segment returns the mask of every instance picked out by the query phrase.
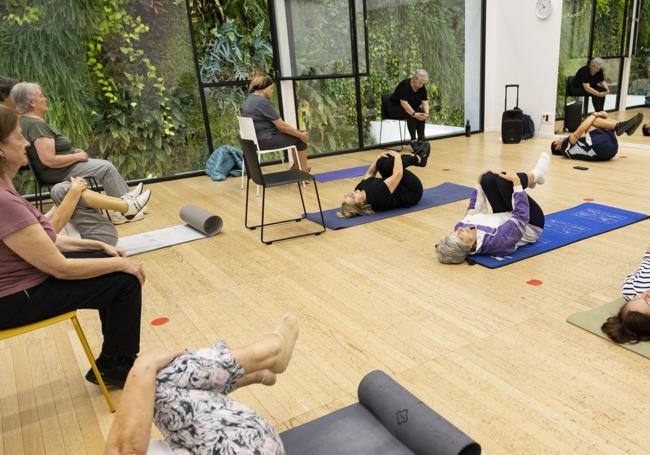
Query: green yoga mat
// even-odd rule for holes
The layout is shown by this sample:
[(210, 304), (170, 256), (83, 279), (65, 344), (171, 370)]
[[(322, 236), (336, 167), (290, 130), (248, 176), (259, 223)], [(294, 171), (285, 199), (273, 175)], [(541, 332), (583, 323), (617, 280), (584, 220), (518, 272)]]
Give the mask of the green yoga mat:
[[(600, 327), (608, 317), (616, 315), (625, 302), (623, 297), (614, 301), (588, 311), (575, 313), (567, 318), (567, 322), (572, 324), (605, 339), (610, 340), (601, 330)], [(636, 353), (646, 358), (650, 359), (650, 342), (642, 342), (637, 344), (621, 344), (620, 346)]]

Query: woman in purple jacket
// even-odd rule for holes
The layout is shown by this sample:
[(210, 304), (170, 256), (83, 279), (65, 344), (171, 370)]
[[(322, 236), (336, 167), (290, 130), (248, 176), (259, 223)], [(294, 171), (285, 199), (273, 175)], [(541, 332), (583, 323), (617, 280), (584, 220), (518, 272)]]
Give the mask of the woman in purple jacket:
[[(487, 171), (479, 176), (479, 183), (471, 195), (468, 210), (465, 216), (455, 227), (453, 232), (442, 239), (436, 246), (438, 260), (442, 263), (462, 263), (470, 255), (482, 254), (503, 256), (512, 254), (519, 246), (537, 241), (542, 233), (544, 225), (544, 213), (537, 203), (524, 190), (544, 183), (551, 157), (546, 153), (541, 153), (535, 168), (528, 173), (509, 171)], [(488, 210), (491, 206), (492, 212)]]

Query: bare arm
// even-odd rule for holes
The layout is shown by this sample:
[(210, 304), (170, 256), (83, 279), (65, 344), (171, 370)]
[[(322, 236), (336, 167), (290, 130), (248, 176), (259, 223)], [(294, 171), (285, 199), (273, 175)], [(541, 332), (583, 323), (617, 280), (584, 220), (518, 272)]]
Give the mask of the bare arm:
[(70, 187), (64, 198), (58, 206), (53, 208), (45, 214), (55, 228), (56, 232), (60, 232), (63, 228), (70, 220), (75, 210), (83, 192), (87, 187), (87, 183), (85, 179), (78, 177), (74, 177)]
[(603, 96), (604, 92), (602, 93), (592, 88), (589, 83), (583, 83), (582, 85), (584, 90), (591, 95), (598, 96), (598, 97)]
[(175, 357), (179, 355), (184, 351), (170, 352), (159, 350), (160, 351), (146, 353), (139, 356), (129, 373), (122, 395), (121, 406), (117, 412), (107, 439), (104, 455), (145, 455), (148, 449), (150, 438), (150, 433), (153, 416), (155, 392), (155, 381), (157, 371), (167, 365)]
[(79, 162), (88, 160), (88, 155), (83, 151), (78, 149), (75, 153), (64, 155), (56, 155), (55, 142), (52, 138), (41, 137), (35, 140), (34, 145), (40, 160), (45, 166), (52, 168), (63, 168)]
[(296, 137), (305, 143), (308, 143), (310, 139), (309, 134), (306, 132), (301, 131), (295, 128), (288, 123), (281, 119), (276, 119), (278, 120), (273, 121), (274, 125), (278, 128), (278, 130), (282, 132)]
[(388, 152), (394, 159), (394, 163), (393, 172), (391, 176), (384, 180), (384, 182), (388, 188), (391, 194), (394, 192), (402, 178), (403, 174), (403, 167), (400, 153), (393, 151), (390, 152)]
[(596, 114), (590, 114), (581, 124), (569, 137), (569, 142), (574, 145), (578, 140), (588, 132), (597, 116)]
[[(92, 278), (114, 272), (124, 272), (132, 274), (138, 278), (143, 285), (145, 276), (141, 265), (123, 257), (75, 259), (69, 259), (62, 255), (40, 224), (32, 224), (3, 238), (3, 240), (7, 247), (24, 260), (36, 268), (56, 278), (67, 280)], [(71, 239), (58, 235), (57, 240), (71, 248), (75, 246), (68, 243)]]
[(415, 111), (406, 100), (400, 100), (400, 104), (407, 114), (412, 117), (415, 113)]

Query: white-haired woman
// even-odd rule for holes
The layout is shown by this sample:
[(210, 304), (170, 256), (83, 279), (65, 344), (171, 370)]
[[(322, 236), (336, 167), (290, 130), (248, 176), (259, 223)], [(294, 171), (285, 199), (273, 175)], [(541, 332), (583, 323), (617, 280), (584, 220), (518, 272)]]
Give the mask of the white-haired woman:
[[(48, 101), (39, 84), (28, 82), (22, 82), (15, 85), (11, 91), (11, 97), (21, 115), (20, 122), (24, 136), (29, 142), (28, 153), (35, 172), (43, 182), (52, 185), (61, 182), (69, 181), (71, 177), (94, 177), (100, 180), (106, 192), (110, 196), (131, 199), (137, 198), (143, 192), (143, 187), (140, 183), (134, 190), (130, 191), (124, 179), (114, 165), (108, 161), (90, 158), (84, 150), (73, 147), (71, 141), (57, 130), (45, 122), (45, 116), (48, 110)], [(111, 219), (118, 225), (128, 220), (120, 213), (116, 211), (111, 214)]]
[(413, 77), (402, 80), (395, 89), (391, 97), (387, 108), (387, 112), (391, 118), (406, 120), (411, 141), (415, 141), (417, 131), (417, 140), (423, 141), (425, 137), (425, 122), (429, 114), (429, 107), (427, 91), (425, 85), (429, 79), (428, 73), (423, 69), (417, 69)]
[(581, 67), (576, 73), (573, 80), (572, 91), (572, 95), (577, 96), (591, 96), (595, 112), (599, 112), (604, 110), (605, 99), (610, 90), (604, 77), (604, 73), (602, 67), (604, 61), (600, 58), (593, 58), (588, 65)]
[(526, 194), (525, 189), (533, 187), (537, 184), (543, 184), (550, 162), (550, 156), (546, 153), (542, 153), (533, 169), (527, 173), (510, 171), (487, 171), (479, 176), (478, 184), (472, 194), (466, 215), (455, 227), (453, 232), (440, 240), (436, 247), (438, 260), (442, 263), (460, 264), (471, 255), (510, 255), (520, 246), (537, 241), (541, 235), (544, 227), (544, 213), (537, 203)]

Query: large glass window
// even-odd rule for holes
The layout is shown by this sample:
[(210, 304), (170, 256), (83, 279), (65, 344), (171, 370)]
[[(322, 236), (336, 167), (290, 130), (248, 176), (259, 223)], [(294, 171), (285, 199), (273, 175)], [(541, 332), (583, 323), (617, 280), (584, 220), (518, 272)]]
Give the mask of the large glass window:
[[(22, 81), (33, 81), (41, 84), (50, 102), (46, 120), (70, 138), (74, 146), (87, 150), (92, 157), (106, 159), (114, 163), (127, 180), (175, 174), (202, 168), (205, 157), (205, 137), (197, 86), (196, 75), (184, 1), (169, 2), (129, 0), (114, 2), (62, 2), (47, 0), (24, 2), (0, 2), (0, 38), (3, 44), (0, 54), (0, 73)], [(31, 191), (25, 182), (21, 189)]]
[(286, 4), (287, 18), (290, 40), (292, 74), (287, 74), (282, 76), (296, 76), (342, 74), (353, 74), (351, 42), (351, 30), (349, 18), (349, 7), (348, 0), (287, 0)]
[(637, 23), (638, 29), (636, 34), (635, 51), (635, 55), (631, 61), (630, 73), (627, 100), (627, 107), (640, 106), (650, 104), (650, 1), (646, 0), (639, 0), (639, 19)]

